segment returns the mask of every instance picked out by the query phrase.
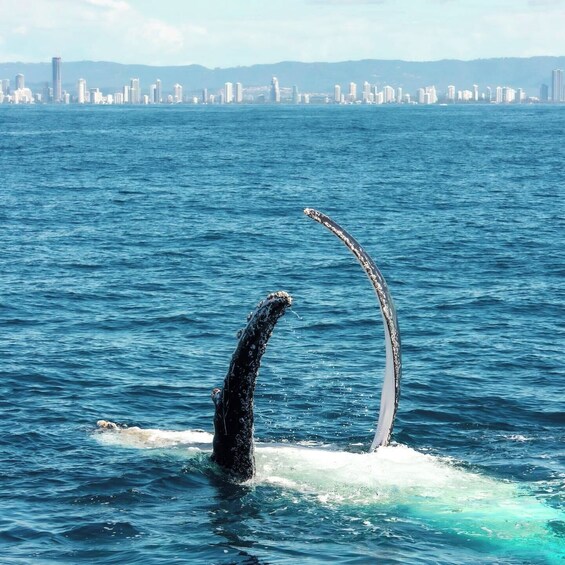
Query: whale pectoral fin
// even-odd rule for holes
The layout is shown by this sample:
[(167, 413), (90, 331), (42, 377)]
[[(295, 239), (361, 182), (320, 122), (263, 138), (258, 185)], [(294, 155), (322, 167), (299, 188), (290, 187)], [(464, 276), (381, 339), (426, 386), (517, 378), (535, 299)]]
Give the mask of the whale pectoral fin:
[(244, 481), (253, 477), (255, 469), (253, 449), (253, 406), (255, 385), (262, 357), (266, 349), (269, 339), (278, 320), (292, 303), (290, 295), (283, 291), (269, 294), (266, 299), (259, 303), (256, 309), (250, 316), (246, 328), (239, 334), (239, 341), (231, 361), (222, 389), (216, 388), (212, 391), (212, 399), (215, 406), (213, 451), (212, 459), (227, 470), (235, 479)]
[(338, 224), (326, 215), (312, 208), (305, 208), (304, 213), (308, 216), (324, 226), (343, 242), (356, 258), (367, 275), (377, 296), (384, 325), (386, 358), (385, 374), (383, 384), (377, 429), (369, 451), (374, 451), (378, 446), (389, 445), (400, 394), (400, 383), (402, 366), (401, 361), (401, 344), (400, 335), (396, 312), (390, 292), (383, 276), (370, 256), (352, 236)]

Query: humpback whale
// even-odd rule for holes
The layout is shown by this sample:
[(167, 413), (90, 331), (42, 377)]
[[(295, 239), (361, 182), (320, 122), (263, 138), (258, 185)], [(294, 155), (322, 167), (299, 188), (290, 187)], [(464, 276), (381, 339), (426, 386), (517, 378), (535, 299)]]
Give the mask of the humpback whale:
[(286, 292), (280, 291), (269, 295), (259, 303), (255, 310), (249, 317), (248, 324), (240, 334), (239, 342), (233, 356), (222, 388), (213, 388), (212, 397), (215, 408), (213, 449), (212, 460), (227, 470), (231, 476), (244, 481), (252, 478), (255, 472), (253, 437), (254, 414), (253, 407), (255, 385), (262, 357), (266, 349), (268, 341), (278, 320), (292, 303), (292, 299)]
[[(254, 438), (254, 392), (262, 357), (278, 320), (292, 304), (292, 297), (283, 290), (270, 294), (258, 304), (254, 311), (250, 313), (246, 327), (238, 332), (239, 341), (233, 355), (222, 387), (217, 387), (212, 390), (211, 396), (215, 409), (211, 460), (227, 471), (230, 477), (237, 481), (247, 481), (255, 475)], [(143, 431), (138, 428), (124, 428), (110, 421), (98, 420), (97, 427), (104, 430), (117, 430), (132, 436), (143, 436)]]
[[(262, 357), (277, 322), (292, 303), (292, 297), (282, 290), (268, 295), (249, 316), (247, 325), (239, 334), (239, 340), (222, 387), (213, 388), (211, 395), (215, 409), (212, 460), (227, 471), (232, 478), (242, 481), (250, 480), (255, 473), (253, 425), (254, 421), (254, 392)], [(401, 370), (401, 343), (396, 311), (386, 281), (370, 256), (352, 236), (328, 216), (312, 208), (305, 208), (304, 213), (327, 228), (342, 241), (358, 260), (375, 290), (384, 324), (386, 359), (385, 372), (376, 432), (369, 451), (389, 444), (399, 399)], [(117, 429), (115, 424), (101, 420), (98, 427)]]
[[(278, 320), (292, 303), (292, 298), (286, 293), (281, 291), (269, 295), (266, 299), (259, 303), (255, 311), (250, 315), (247, 326), (240, 334), (240, 340), (234, 353), (222, 388), (213, 388), (212, 397), (215, 406), (213, 447), (212, 460), (227, 470), (232, 477), (243, 481), (251, 479), (255, 472), (253, 439), (254, 405), (254, 391), (262, 356), (265, 352), (268, 341)], [(384, 326), (386, 358), (385, 373), (376, 432), (369, 451), (389, 444), (399, 399), (401, 370), (401, 343), (396, 311), (386, 281), (370, 256), (350, 234), (328, 216), (312, 208), (305, 208), (304, 213), (327, 228), (342, 241), (358, 260), (369, 279), (377, 296)]]
[(385, 446), (389, 444), (399, 401), (401, 372), (402, 371), (400, 334), (396, 311), (389, 289), (383, 276), (370, 256), (352, 236), (338, 224), (326, 215), (312, 208), (307, 208), (303, 211), (307, 216), (320, 223), (338, 237), (354, 255), (367, 275), (377, 296), (384, 326), (386, 358), (385, 372), (382, 390), (378, 422), (375, 435), (369, 451), (373, 451), (380, 446)]
[[(250, 317), (247, 326), (242, 332), (222, 388), (216, 388), (211, 392), (215, 407), (213, 449), (212, 460), (227, 470), (231, 476), (244, 481), (253, 477), (255, 470), (253, 439), (253, 412), (254, 390), (262, 356), (277, 321), (292, 303), (291, 297), (286, 292), (277, 292), (270, 295), (260, 303)], [(370, 256), (348, 232), (326, 215), (312, 208), (305, 208), (304, 213), (328, 229), (341, 240), (354, 255), (367, 275), (377, 296), (384, 325), (386, 360), (379, 414), (375, 435), (369, 450), (374, 451), (377, 447), (389, 445), (399, 400), (401, 371), (401, 342), (396, 310), (385, 279)]]
[(401, 343), (396, 311), (384, 278), (370, 257), (350, 234), (327, 216), (307, 207), (305, 214), (323, 225), (338, 237), (356, 257), (369, 279), (377, 297), (384, 324), (386, 359), (378, 422), (369, 453), (353, 453), (330, 446), (308, 443), (282, 444), (255, 442), (253, 435), (253, 397), (262, 357), (277, 322), (293, 301), (285, 291), (271, 294), (255, 308), (240, 336), (222, 387), (212, 390), (214, 406), (214, 435), (200, 430), (176, 431), (133, 427), (125, 428), (104, 420), (98, 421), (99, 433), (94, 435), (102, 444), (148, 450), (169, 449), (200, 470), (209, 466), (211, 470), (222, 467), (235, 482), (252, 480), (257, 485), (266, 484), (316, 497), (318, 503), (354, 507), (356, 512), (379, 519), (384, 511), (393, 516), (404, 515), (467, 539), (484, 539), (535, 556), (542, 549), (556, 556), (560, 542), (548, 525), (563, 523), (563, 513), (541, 502), (518, 485), (486, 476), (452, 462), (449, 458), (422, 453), (405, 445), (389, 444), (399, 400), (401, 369)]

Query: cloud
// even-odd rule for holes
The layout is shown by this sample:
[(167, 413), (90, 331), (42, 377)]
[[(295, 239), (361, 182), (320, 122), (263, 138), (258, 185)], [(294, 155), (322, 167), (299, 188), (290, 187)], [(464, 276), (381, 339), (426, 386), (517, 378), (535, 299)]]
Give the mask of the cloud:
[(163, 52), (179, 52), (184, 47), (184, 35), (180, 29), (176, 27), (155, 19), (149, 19), (140, 22), (139, 27), (129, 27), (129, 37), (132, 47), (143, 45), (148, 45), (157, 50)]
[[(0, 2), (0, 34), (5, 35), (9, 44), (10, 54), (0, 49), (0, 60), (13, 60), (14, 56), (23, 61), (48, 60), (55, 53), (67, 60), (115, 60), (134, 63), (160, 64), (167, 62), (165, 58), (181, 53), (184, 47), (184, 33), (181, 26), (147, 16), (124, 0), (32, 0), (31, 8), (27, 4)], [(24, 41), (25, 34), (29, 38)]]
[(346, 5), (344, 6), (353, 5), (379, 5), (386, 4), (388, 0), (307, 0), (307, 3), (311, 4), (320, 5)]
[(547, 8), (565, 6), (565, 0), (528, 0), (528, 5), (535, 7)]
[(131, 6), (127, 2), (119, 0), (84, 0), (85, 3), (96, 7), (107, 8), (114, 10), (122, 11), (131, 9)]
[(473, 59), (486, 57), (565, 53), (565, 34), (561, 31), (565, 20), (565, 0), (494, 0), (464, 3), (453, 0), (419, 0), (415, 2), (395, 2), (388, 0), (253, 0), (236, 6), (227, 0), (193, 3), (170, 0), (155, 2), (144, 0), (29, 0), (22, 2), (0, 0), (0, 37), (4, 37), (4, 44), (0, 43), (0, 61), (48, 61), (54, 55), (61, 55), (65, 61), (100, 60), (157, 65), (203, 64), (209, 67), (246, 65), (286, 60), (329, 61), (375, 58), (415, 60), (435, 60), (443, 58)]

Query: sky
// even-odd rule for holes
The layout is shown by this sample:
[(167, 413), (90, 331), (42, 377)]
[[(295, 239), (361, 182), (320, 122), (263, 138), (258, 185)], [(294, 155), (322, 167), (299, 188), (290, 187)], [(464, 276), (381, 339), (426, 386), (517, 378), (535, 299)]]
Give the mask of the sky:
[(416, 61), (547, 55), (565, 56), (565, 0), (36, 0), (0, 0), (0, 62), (47, 62), (54, 56), (61, 56), (64, 61), (92, 60), (155, 65), (176, 65), (199, 64), (210, 68), (240, 66), (284, 61), (327, 62), (367, 59), (398, 59)]

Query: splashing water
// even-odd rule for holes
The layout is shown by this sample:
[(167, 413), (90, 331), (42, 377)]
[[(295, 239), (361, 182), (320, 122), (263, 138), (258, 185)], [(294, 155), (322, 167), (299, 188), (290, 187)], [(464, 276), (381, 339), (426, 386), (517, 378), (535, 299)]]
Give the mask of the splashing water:
[[(559, 541), (550, 525), (562, 523), (564, 517), (557, 510), (545, 505), (513, 483), (494, 479), (463, 468), (450, 459), (423, 453), (400, 444), (378, 448), (374, 453), (352, 453), (309, 443), (292, 445), (256, 443), (255, 447), (256, 477), (248, 483), (257, 488), (270, 485), (311, 498), (313, 503), (341, 507), (355, 507), (357, 511), (368, 516), (376, 510), (397, 511), (442, 530), (469, 538), (483, 539), (493, 543), (510, 543), (514, 549), (519, 546), (526, 550), (533, 545), (538, 553), (542, 547), (552, 554), (559, 551)], [(201, 430), (173, 431), (133, 427), (124, 429), (96, 431), (95, 438), (105, 445), (146, 450), (173, 450), (179, 455), (206, 467), (214, 435)]]

